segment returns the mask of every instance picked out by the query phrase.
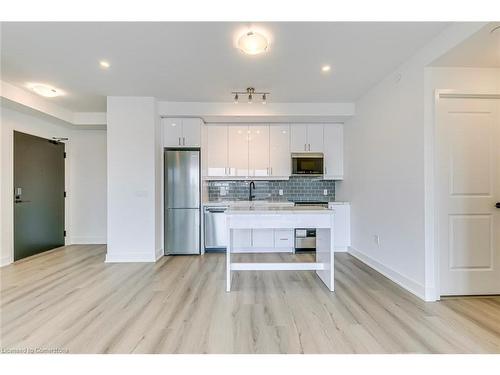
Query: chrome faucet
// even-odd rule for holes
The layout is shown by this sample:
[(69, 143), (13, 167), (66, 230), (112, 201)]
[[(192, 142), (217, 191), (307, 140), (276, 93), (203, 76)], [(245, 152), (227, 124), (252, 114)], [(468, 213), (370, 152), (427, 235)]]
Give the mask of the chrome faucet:
[(255, 189), (256, 189), (254, 181), (251, 181), (249, 184), (249, 201), (252, 201), (255, 196), (256, 195), (252, 195), (252, 188)]

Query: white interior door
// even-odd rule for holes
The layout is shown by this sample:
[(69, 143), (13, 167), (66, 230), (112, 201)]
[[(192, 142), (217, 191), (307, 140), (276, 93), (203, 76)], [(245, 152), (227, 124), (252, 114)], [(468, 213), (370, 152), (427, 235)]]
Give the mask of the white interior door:
[(440, 272), (440, 294), (445, 295), (500, 294), (500, 209), (495, 207), (500, 200), (500, 125), (499, 112), (500, 100), (490, 99), (475, 99), (450, 98), (440, 99), (437, 109), (437, 166), (436, 171), (438, 218), (438, 236)]

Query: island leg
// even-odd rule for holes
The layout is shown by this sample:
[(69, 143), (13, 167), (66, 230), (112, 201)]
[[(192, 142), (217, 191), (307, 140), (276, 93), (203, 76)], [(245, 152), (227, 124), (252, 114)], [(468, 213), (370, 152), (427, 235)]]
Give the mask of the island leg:
[(228, 225), (227, 232), (227, 238), (226, 259), (226, 292), (230, 292), (231, 286), (231, 259), (232, 237), (232, 230), (230, 230)]
[(316, 271), (316, 273), (318, 276), (329, 289), (330, 291), (334, 291), (334, 253), (333, 228), (318, 228), (316, 231), (316, 262), (324, 264), (324, 269)]

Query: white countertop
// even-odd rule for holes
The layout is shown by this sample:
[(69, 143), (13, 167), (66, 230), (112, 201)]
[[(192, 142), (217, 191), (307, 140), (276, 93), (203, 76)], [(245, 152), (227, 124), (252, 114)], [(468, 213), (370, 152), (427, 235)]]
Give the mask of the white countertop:
[(261, 206), (259, 207), (230, 207), (226, 212), (227, 215), (250, 215), (261, 214), (265, 215), (276, 214), (298, 214), (296, 215), (305, 214), (333, 214), (333, 210), (324, 207), (314, 206), (283, 206), (271, 207)]
[(295, 203), (288, 201), (262, 201), (256, 200), (258, 201), (212, 201), (204, 202), (202, 206), (209, 207), (240, 207), (244, 208), (255, 207), (293, 207)]

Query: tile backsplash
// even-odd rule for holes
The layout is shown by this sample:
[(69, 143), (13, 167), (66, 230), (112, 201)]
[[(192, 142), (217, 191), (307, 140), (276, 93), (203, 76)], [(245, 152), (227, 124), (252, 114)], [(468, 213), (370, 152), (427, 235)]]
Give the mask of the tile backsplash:
[[(331, 180), (324, 180), (319, 177), (290, 177), (290, 180), (270, 181), (264, 181), (258, 180), (254, 181), (256, 188), (253, 192), (256, 200), (290, 200), (294, 201), (298, 200), (325, 201), (335, 201), (335, 181)], [(225, 180), (223, 181), (208, 181), (208, 196), (210, 201), (225, 200), (243, 200), (248, 199), (250, 181)], [(283, 190), (283, 195), (279, 196), (279, 190)], [(326, 188), (328, 195), (323, 195)]]

